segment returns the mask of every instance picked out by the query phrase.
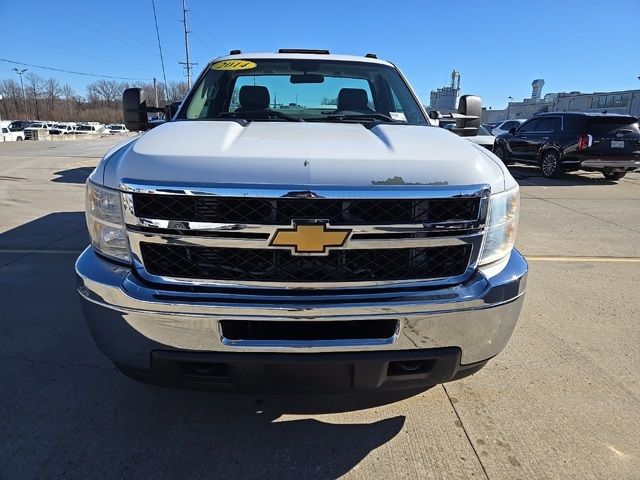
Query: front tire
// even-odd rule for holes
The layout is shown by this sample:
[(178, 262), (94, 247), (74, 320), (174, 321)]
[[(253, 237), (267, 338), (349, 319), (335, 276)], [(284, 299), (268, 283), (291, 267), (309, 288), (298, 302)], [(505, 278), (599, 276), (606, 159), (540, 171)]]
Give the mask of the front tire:
[(513, 163), (513, 162), (509, 160), (508, 154), (506, 148), (502, 145), (495, 145), (493, 152), (505, 165), (509, 165)]
[(616, 181), (621, 179), (627, 174), (626, 170), (625, 172), (617, 172), (607, 168), (605, 168), (602, 172), (603, 176), (608, 180)]
[(557, 152), (551, 150), (543, 153), (542, 157), (540, 161), (540, 167), (542, 174), (545, 178), (557, 178), (561, 176), (563, 172), (560, 166), (560, 158)]
[(16, 141), (17, 140), (18, 141), (22, 141), (25, 140), (21, 137), (17, 137)]

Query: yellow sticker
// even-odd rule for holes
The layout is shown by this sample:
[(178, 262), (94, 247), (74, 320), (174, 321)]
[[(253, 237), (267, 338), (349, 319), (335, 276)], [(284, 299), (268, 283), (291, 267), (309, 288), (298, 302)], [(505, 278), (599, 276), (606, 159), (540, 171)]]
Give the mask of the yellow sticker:
[(216, 70), (245, 70), (257, 68), (257, 64), (251, 61), (241, 60), (228, 60), (226, 61), (221, 61), (216, 63), (211, 66), (211, 69)]

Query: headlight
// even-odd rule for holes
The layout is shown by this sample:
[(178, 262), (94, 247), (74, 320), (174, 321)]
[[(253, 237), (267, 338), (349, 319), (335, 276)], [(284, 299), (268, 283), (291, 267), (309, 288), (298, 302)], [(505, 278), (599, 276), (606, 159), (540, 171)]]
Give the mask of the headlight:
[(98, 186), (87, 180), (86, 201), (86, 220), (93, 248), (101, 254), (119, 261), (130, 262), (129, 248), (123, 221), (120, 195), (118, 191)]
[(499, 194), (491, 195), (488, 210), (485, 236), (482, 253), (480, 258), (479, 265), (487, 265), (503, 258), (510, 253), (514, 245), (519, 215), (519, 187), (513, 189)]

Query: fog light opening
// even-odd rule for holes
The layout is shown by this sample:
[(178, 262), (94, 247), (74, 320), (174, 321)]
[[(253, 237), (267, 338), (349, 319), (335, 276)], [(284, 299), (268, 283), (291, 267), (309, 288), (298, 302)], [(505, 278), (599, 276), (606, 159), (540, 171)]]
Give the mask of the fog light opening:
[(412, 375), (421, 374), (429, 372), (432, 370), (435, 364), (435, 360), (414, 360), (410, 361), (406, 361), (390, 362), (388, 368), (388, 376)]
[(181, 369), (185, 375), (204, 377), (213, 377), (220, 378), (227, 377), (227, 365), (220, 363), (207, 363), (185, 362), (181, 364)]

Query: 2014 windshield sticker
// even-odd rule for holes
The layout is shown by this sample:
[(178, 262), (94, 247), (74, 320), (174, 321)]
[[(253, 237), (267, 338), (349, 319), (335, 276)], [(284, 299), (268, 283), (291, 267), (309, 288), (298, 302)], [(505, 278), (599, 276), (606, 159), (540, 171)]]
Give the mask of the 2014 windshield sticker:
[(211, 66), (211, 69), (216, 70), (247, 70), (256, 68), (257, 64), (255, 62), (242, 60), (229, 60), (217, 62)]

